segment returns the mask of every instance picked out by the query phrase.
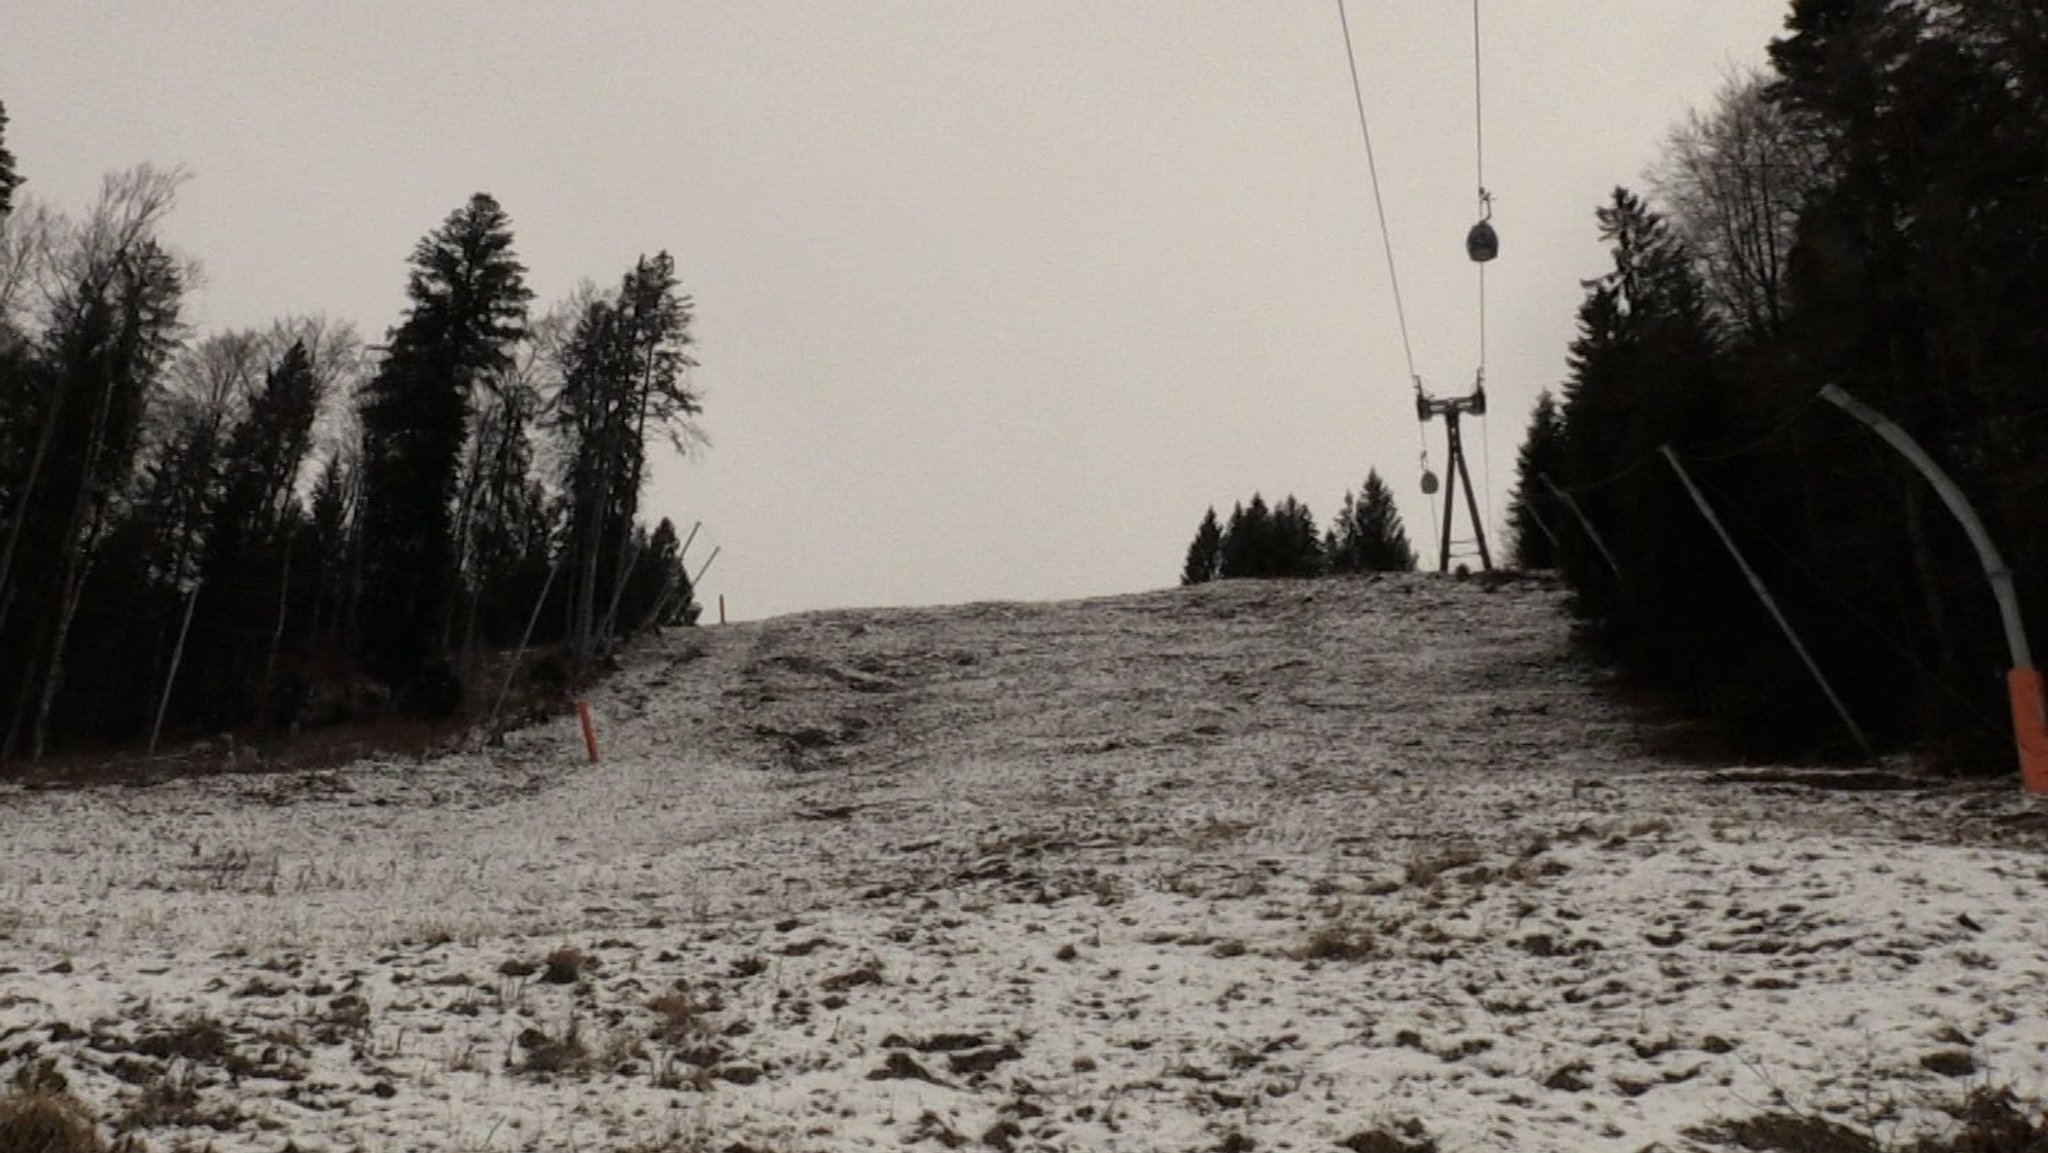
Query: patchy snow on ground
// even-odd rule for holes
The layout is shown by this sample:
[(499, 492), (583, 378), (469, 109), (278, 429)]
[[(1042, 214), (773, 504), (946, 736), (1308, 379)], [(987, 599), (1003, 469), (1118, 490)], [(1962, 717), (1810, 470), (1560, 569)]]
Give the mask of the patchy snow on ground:
[(154, 1150), (829, 1150), (975, 1147), (1002, 1150), (1669, 1150), (1709, 1148), (1702, 1124), (1784, 1108), (1896, 1141), (1954, 1124), (1941, 1110), (1976, 1085), (2006, 1085), (2031, 1102), (2048, 1093), (2048, 815), (2005, 784), (1844, 792), (1783, 772), (1723, 772), (1659, 759), (1655, 726), (1600, 695), (1599, 674), (1574, 657), (1554, 586), (1416, 577), (1306, 583), (1243, 582), (1072, 603), (824, 613), (662, 635), (591, 697), (603, 759), (587, 765), (573, 717), (512, 735), (502, 746), (433, 760), (80, 789), (0, 788), (0, 1077), (60, 1078), (109, 1125), (128, 1126)]

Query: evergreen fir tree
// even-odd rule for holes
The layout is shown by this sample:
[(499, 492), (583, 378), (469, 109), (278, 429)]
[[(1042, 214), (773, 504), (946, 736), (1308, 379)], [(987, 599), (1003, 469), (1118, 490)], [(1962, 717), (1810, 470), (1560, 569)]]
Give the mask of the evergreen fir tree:
[(8, 121), (4, 104), (0, 102), (0, 221), (4, 221), (11, 212), (13, 193), (22, 181), (16, 170), (15, 158), (5, 145), (5, 131)]
[(355, 535), (353, 531), (354, 477), (337, 450), (331, 451), (320, 465), (312, 487), (308, 517), (304, 529), (304, 555), (321, 559), (315, 570), (314, 601), (311, 607), (311, 628), (314, 635), (326, 642), (344, 634), (351, 576), (355, 568)]
[(1518, 566), (1525, 569), (1549, 569), (1557, 566), (1557, 550), (1550, 533), (1561, 532), (1565, 510), (1560, 508), (1541, 478), (1555, 478), (1565, 475), (1563, 414), (1548, 389), (1540, 393), (1517, 459), (1517, 482), (1508, 507), (1509, 544)]
[(111, 215), (137, 223), (140, 237), (131, 243), (84, 255), (83, 272), (59, 299), (45, 354), (53, 370), (43, 416), (49, 434), (45, 476), (28, 476), (29, 503), (12, 514), (6, 562), (0, 562), (0, 633), (18, 626), (20, 642), (0, 636), (11, 655), (6, 674), (15, 677), (0, 760), (24, 750), (37, 759), (47, 745), (88, 575), (109, 536), (144, 439), (147, 399), (176, 347), (184, 285), (175, 260), (150, 236), (136, 200), (155, 200), (152, 185), (167, 198), (169, 189), (144, 169), (109, 183), (109, 199), (137, 207), (109, 206)]
[(1409, 542), (1391, 491), (1375, 469), (1371, 469), (1357, 496), (1347, 493), (1330, 537), (1330, 567), (1332, 571), (1351, 573), (1396, 571), (1411, 571), (1416, 567), (1417, 557)]
[(1212, 505), (1206, 512), (1188, 549), (1181, 576), (1181, 586), (1189, 586), (1212, 581), (1217, 578), (1221, 563), (1223, 533), (1215, 510)]
[[(524, 335), (528, 298), (523, 267), (513, 255), (510, 220), (492, 197), (479, 193), (418, 244), (412, 256), (406, 319), (392, 332), (386, 359), (369, 386), (363, 402), (364, 653), (374, 670), (405, 683), (419, 676), (443, 632), (453, 584), (455, 556), (451, 507), (467, 433), (472, 392), (488, 377), (510, 366), (509, 347)], [(435, 678), (434, 701), (415, 702), (430, 712), (455, 706), (445, 672)]]
[[(280, 610), (289, 610), (290, 548), (301, 519), (293, 489), (309, 449), (321, 396), (312, 358), (304, 343), (296, 340), (270, 370), (262, 387), (230, 434), (222, 455), (219, 496), (211, 508), (201, 567), (204, 611), (195, 616), (192, 656), (199, 675), (185, 679), (202, 693), (209, 727), (229, 726), (259, 715), (267, 692), (265, 673), (274, 668)], [(318, 553), (299, 559), (300, 566), (321, 564)]]
[(533, 449), (529, 432), (542, 402), (537, 391), (523, 380), (499, 380), (478, 414), (470, 452), (468, 486), (472, 508), (465, 522), (464, 565), (469, 595), (461, 646), (466, 655), (479, 643), (516, 644), (551, 562), (545, 546), (536, 552), (531, 545), (534, 519), (545, 516), (544, 502), (537, 503), (532, 496)]
[(563, 349), (560, 385), (552, 401), (550, 425), (565, 443), (569, 502), (569, 547), (573, 558), (571, 648), (578, 661), (591, 657), (619, 622), (618, 603), (638, 553), (628, 547), (644, 470), (646, 438), (651, 431), (666, 431), (680, 448), (695, 430), (688, 420), (702, 409), (684, 374), (695, 362), (687, 355), (692, 302), (678, 292), (673, 262), (666, 252), (640, 260), (623, 278), (617, 294), (588, 301)]
[(1312, 514), (1307, 506), (1289, 494), (1275, 507), (1272, 520), (1271, 558), (1269, 562), (1269, 575), (1292, 578), (1307, 578), (1320, 575), (1324, 568), (1322, 542)]
[[(1579, 313), (1579, 334), (1570, 347), (1564, 406), (1565, 487), (1623, 476), (1617, 483), (1600, 485), (1580, 499), (1581, 509), (1610, 541), (1628, 541), (1632, 571), (1667, 567), (1674, 579), (1700, 583), (1698, 556), (1716, 547), (1686, 497), (1659, 471), (1631, 467), (1653, 458), (1661, 444), (1681, 450), (1718, 450), (1734, 439), (1726, 405), (1720, 340), (1696, 266), (1664, 218), (1633, 192), (1618, 187), (1596, 214), (1600, 236), (1608, 243), (1613, 270), (1591, 282)], [(1625, 614), (1650, 606), (1648, 597), (1625, 604), (1617, 579), (1584, 533), (1566, 533), (1558, 560), (1575, 592), (1575, 608), (1626, 644), (1661, 653), (1659, 661), (1679, 662), (1663, 628), (1708, 628), (1714, 617), (1705, 604), (1686, 604), (1677, 595), (1658, 597), (1657, 624)]]
[[(1782, 412), (1820, 381), (1837, 383), (1908, 431), (1972, 495), (2015, 573), (2040, 572), (2048, 540), (2040, 513), (2048, 487), (2039, 370), (2048, 357), (2048, 289), (2039, 260), (2048, 243), (2048, 51), (2038, 5), (1897, 3), (1796, 0), (1770, 55), (1779, 75), (1769, 99), (1825, 142), (1826, 179), (1803, 213), (1788, 271), (1789, 312), (1784, 340), (1768, 363), (1780, 383), (1767, 408)], [(1802, 430), (1799, 452), (1776, 470), (1798, 497), (1793, 530), (1819, 580), (1872, 621), (1871, 630), (1909, 643), (1922, 677), (1876, 674), (1891, 659), (1871, 646), (1843, 642), (1851, 708), (1895, 722), (1901, 734), (1943, 741), (1973, 730), (1969, 707), (1992, 713), (2004, 707), (1984, 669), (2010, 660), (1982, 594), (1982, 574), (1924, 481), (1890, 455)], [(2023, 612), (2048, 613), (2048, 582), (2021, 580)]]
[(1255, 493), (1249, 504), (1240, 504), (1235, 507), (1224, 532), (1218, 574), (1222, 579), (1258, 578), (1271, 575), (1272, 533), (1270, 510), (1259, 493)]
[(694, 623), (696, 617), (692, 587), (680, 555), (680, 542), (672, 520), (663, 517), (651, 534), (643, 532), (644, 544), (636, 551), (645, 561), (635, 565), (625, 593), (621, 598), (620, 618), (636, 627), (642, 625), (678, 625)]

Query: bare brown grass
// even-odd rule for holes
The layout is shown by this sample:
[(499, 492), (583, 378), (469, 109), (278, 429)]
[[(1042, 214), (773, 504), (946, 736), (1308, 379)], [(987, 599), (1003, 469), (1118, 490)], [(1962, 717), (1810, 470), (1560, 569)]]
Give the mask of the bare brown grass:
[(81, 1104), (65, 1092), (18, 1086), (0, 1097), (0, 1153), (139, 1153), (136, 1145), (126, 1139), (109, 1146)]
[(2038, 1109), (2023, 1106), (2008, 1088), (1980, 1087), (1949, 1110), (1958, 1124), (1953, 1131), (1900, 1146), (1879, 1141), (1876, 1137), (1825, 1118), (1783, 1110), (1766, 1111), (1750, 1117), (1687, 1129), (1684, 1136), (1703, 1143), (1758, 1153), (2048, 1153), (2048, 1117)]

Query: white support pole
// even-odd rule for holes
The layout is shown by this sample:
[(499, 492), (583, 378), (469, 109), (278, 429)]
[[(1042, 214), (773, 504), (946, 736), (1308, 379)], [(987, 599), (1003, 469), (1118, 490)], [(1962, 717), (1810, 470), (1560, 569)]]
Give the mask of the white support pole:
[(2048, 794), (2048, 704), (2040, 672), (2034, 667), (2011, 572), (1962, 490), (1902, 427), (1832, 383), (1820, 389), (1819, 396), (1865, 424), (1896, 449), (1927, 478), (1961, 526), (1975, 548), (1998, 606), (2013, 665), (2008, 675), (2008, 690), (2023, 788), (2032, 795)]
[(1966, 533), (1977, 552), (1997, 601), (2014, 668), (2034, 668), (2010, 571), (1983, 524), (1961, 490), (1904, 429), (1879, 412), (1854, 398), (1832, 383), (1820, 389), (1819, 396), (1864, 423), (1901, 453), (1927, 478)]
[(1556, 532), (1536, 508), (1532, 502), (1526, 502), (1523, 508), (1543, 535), (1555, 549), (1562, 549), (1562, 543)]
[(693, 597), (704, 575), (720, 553), (722, 546), (714, 546), (712, 551), (691, 581), (691, 588)]
[(1689, 476), (1677, 455), (1667, 444), (1658, 446), (1698, 508), (1730, 553), (1755, 593), (1769, 612), (1866, 756), (1875, 757), (1871, 745), (1759, 577), (1748, 563), (1731, 536), (1726, 530), (1711, 506)]
[(179, 669), (202, 581), (195, 581), (187, 601), (171, 662), (162, 691), (152, 727), (145, 760), (153, 761), (177, 673)]
[(523, 659), (528, 644), (556, 577), (566, 560), (566, 554), (551, 567), (533, 607), (517, 648), (509, 664), (505, 678), (493, 706), (488, 726), (491, 733), (495, 734), (502, 709)]

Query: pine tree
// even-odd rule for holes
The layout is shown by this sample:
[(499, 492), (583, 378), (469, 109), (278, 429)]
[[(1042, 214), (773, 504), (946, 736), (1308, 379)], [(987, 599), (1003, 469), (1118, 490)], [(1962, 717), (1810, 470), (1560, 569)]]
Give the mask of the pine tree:
[(1248, 504), (1236, 504), (1227, 525), (1218, 530), (1212, 552), (1208, 543), (1216, 519), (1212, 508), (1199, 528), (1184, 567), (1183, 584), (1198, 583), (1194, 578), (1206, 569), (1214, 574), (1209, 579), (1264, 578), (1300, 578), (1318, 576), (1325, 568), (1323, 542), (1308, 507), (1290, 494), (1270, 508), (1257, 492)]
[(615, 631), (627, 580), (637, 568), (646, 550), (628, 548), (627, 530), (635, 524), (640, 492), (645, 476), (647, 438), (651, 430), (664, 433), (679, 453), (701, 434), (691, 419), (702, 412), (700, 398), (685, 376), (696, 363), (686, 350), (694, 341), (689, 329), (694, 304), (689, 296), (680, 294), (672, 257), (664, 250), (652, 258), (641, 256), (622, 282), (618, 303), (624, 336), (639, 370), (631, 391), (632, 436), (621, 449), (624, 480), (612, 502), (612, 512), (619, 525), (619, 554), (608, 603), (598, 627), (608, 637)]
[[(221, 458), (220, 495), (211, 508), (201, 568), (204, 611), (196, 616), (193, 656), (196, 674), (186, 682), (201, 687), (209, 726), (230, 726), (259, 715), (267, 701), (284, 619), (289, 612), (293, 552), (301, 518), (293, 488), (311, 446), (313, 424), (322, 398), (312, 357), (304, 343), (296, 340), (268, 370), (263, 384), (231, 432)], [(301, 567), (320, 565), (321, 553), (297, 558)]]
[[(1780, 76), (1769, 97), (1827, 144), (1826, 182), (1803, 215), (1788, 274), (1791, 309), (1779, 371), (1789, 385), (1831, 381), (1886, 413), (1926, 448), (1977, 502), (2015, 572), (2040, 571), (2042, 502), (2048, 490), (2038, 381), (2048, 342), (2039, 318), (2048, 305), (2038, 254), (2048, 250), (2048, 193), (2039, 176), (2048, 164), (2048, 50), (2036, 5), (1900, 3), (1797, 0), (1770, 54)], [(1925, 483), (1894, 459), (1810, 435), (1788, 470), (1796, 476), (1807, 555), (1831, 589), (1876, 622), (1876, 629), (1912, 644), (1924, 688), (1907, 698), (1908, 677), (1872, 678), (1868, 714), (1903, 719), (1901, 730), (1929, 737), (1974, 729), (1960, 700), (1988, 712), (2003, 707), (1982, 668), (2008, 661), (1982, 595), (1982, 575)], [(2048, 612), (2048, 585), (2021, 581), (2027, 612)], [(1852, 669), (1875, 664), (1852, 656)]]
[(534, 519), (545, 516), (545, 502), (535, 498), (533, 487), (533, 447), (529, 434), (542, 400), (536, 388), (521, 379), (500, 380), (477, 414), (467, 467), (468, 514), (464, 518), (463, 564), (469, 602), (464, 621), (462, 650), (471, 655), (480, 640), (500, 644), (516, 643), (551, 563), (545, 527), (540, 532), (542, 543), (538, 550), (533, 547)]
[[(1682, 492), (1656, 471), (1627, 472), (1668, 443), (1681, 451), (1722, 449), (1732, 439), (1719, 333), (1691, 256), (1664, 218), (1633, 192), (1619, 186), (1596, 214), (1600, 236), (1609, 246), (1613, 270), (1588, 284), (1588, 295), (1579, 312), (1579, 335), (1571, 344), (1564, 402), (1566, 488), (1629, 473), (1619, 484), (1600, 484), (1579, 502), (1589, 518), (1609, 539), (1631, 542), (1636, 568), (1667, 563), (1690, 578), (1699, 568), (1686, 559), (1714, 546)], [(1666, 648), (1648, 621), (1620, 619), (1621, 591), (1605, 562), (1583, 534), (1563, 534), (1560, 564), (1576, 593), (1578, 610), (1648, 648)], [(1681, 615), (1675, 601), (1665, 600), (1659, 621), (1676, 625)]]
[(11, 214), (13, 193), (22, 181), (16, 170), (15, 156), (5, 147), (5, 131), (8, 120), (4, 104), (0, 102), (0, 223)]
[(302, 551), (309, 557), (320, 558), (313, 584), (313, 602), (310, 608), (310, 633), (325, 644), (347, 634), (346, 620), (350, 586), (355, 568), (355, 536), (353, 529), (356, 478), (338, 448), (329, 452), (318, 468), (311, 492), (308, 516), (304, 526)]
[[(511, 366), (510, 346), (524, 336), (529, 292), (513, 252), (510, 220), (492, 197), (480, 192), (419, 243), (412, 254), (406, 318), (390, 335), (387, 355), (362, 401), (365, 654), (373, 670), (404, 683), (418, 679), (446, 630), (456, 562), (452, 508), (474, 391), (489, 377)], [(444, 669), (432, 679), (431, 699), (413, 702), (427, 711), (444, 711), (460, 703)]]
[(108, 178), (93, 218), (66, 241), (60, 256), (64, 281), (38, 352), (36, 437), (0, 554), (0, 649), (13, 654), (0, 676), (13, 678), (5, 739), (0, 741), (0, 760), (24, 750), (39, 758), (51, 734), (89, 575), (117, 525), (121, 501), (143, 445), (146, 405), (178, 342), (183, 279), (177, 263), (155, 240), (156, 225), (169, 208), (179, 177), (143, 167)]
[(1270, 512), (1261, 495), (1255, 492), (1249, 503), (1235, 506), (1223, 536), (1218, 574), (1224, 579), (1259, 578), (1271, 575), (1272, 533)]
[(594, 655), (617, 620), (617, 602), (632, 571), (631, 532), (644, 473), (646, 438), (651, 431), (667, 431), (679, 449), (695, 430), (688, 420), (702, 409), (684, 374), (695, 363), (688, 355), (691, 301), (678, 294), (672, 259), (665, 253), (641, 258), (623, 278), (617, 294), (587, 301), (561, 353), (561, 380), (551, 401), (548, 423), (563, 441), (568, 459), (569, 541), (574, 577), (571, 586), (571, 651), (580, 662)]
[(1273, 529), (1269, 570), (1271, 575), (1290, 578), (1307, 578), (1320, 575), (1324, 568), (1322, 542), (1312, 514), (1307, 506), (1289, 494), (1275, 507), (1272, 521)]
[(1416, 567), (1417, 557), (1408, 539), (1391, 491), (1375, 469), (1369, 469), (1368, 475), (1357, 496), (1348, 493), (1330, 535), (1330, 567), (1332, 571), (1349, 573), (1411, 571)]
[(663, 517), (652, 533), (638, 532), (642, 541), (635, 553), (645, 559), (633, 567), (631, 578), (620, 600), (619, 618), (635, 625), (674, 625), (694, 623), (693, 589), (680, 555), (680, 542), (672, 520)]
[(1734, 463), (1759, 430), (1742, 419), (1735, 374), (1695, 261), (1662, 216), (1630, 192), (1620, 188), (1596, 215), (1614, 270), (1590, 284), (1571, 354), (1563, 416), (1565, 468), (1557, 483), (1576, 492), (1578, 508), (1615, 555), (1626, 582), (1576, 518), (1558, 529), (1558, 566), (1573, 590), (1572, 607), (1612, 656), (1652, 683), (1690, 695), (1723, 718), (1746, 717), (1751, 725), (1788, 695), (1783, 674), (1797, 664), (1698, 510), (1657, 453), (1666, 444), (1693, 462), (1688, 468), (1730, 523), (1769, 521), (1770, 496)]
[(1180, 582), (1183, 587), (1214, 581), (1219, 574), (1223, 541), (1223, 533), (1215, 510), (1212, 505), (1206, 512), (1187, 551)]
[[(144, 229), (129, 245), (110, 243), (81, 255), (81, 273), (58, 303), (56, 321), (48, 337), (56, 387), (46, 402), (50, 469), (30, 497), (40, 499), (15, 513), (23, 532), (12, 587), (0, 588), (0, 614), (20, 623), (25, 643), (8, 650), (26, 657), (10, 669), (17, 678), (0, 760), (22, 749), (24, 734), (30, 758), (40, 758), (49, 738), (87, 576), (116, 521), (114, 515), (142, 444), (147, 398), (176, 345), (184, 284), (176, 262)], [(123, 201), (137, 189), (118, 178), (110, 184), (110, 200)], [(126, 207), (113, 208), (116, 218), (133, 222)], [(138, 184), (151, 184), (147, 173), (130, 174)]]
[(1560, 508), (1542, 479), (1565, 476), (1563, 414), (1548, 389), (1540, 393), (1517, 459), (1517, 482), (1508, 507), (1509, 544), (1519, 567), (1526, 569), (1549, 569), (1557, 566), (1557, 549), (1551, 533), (1561, 531), (1566, 510)]

